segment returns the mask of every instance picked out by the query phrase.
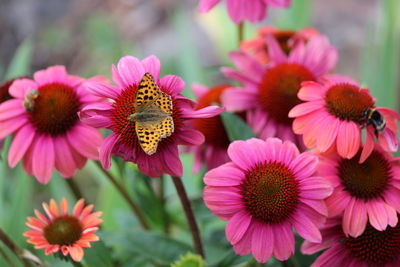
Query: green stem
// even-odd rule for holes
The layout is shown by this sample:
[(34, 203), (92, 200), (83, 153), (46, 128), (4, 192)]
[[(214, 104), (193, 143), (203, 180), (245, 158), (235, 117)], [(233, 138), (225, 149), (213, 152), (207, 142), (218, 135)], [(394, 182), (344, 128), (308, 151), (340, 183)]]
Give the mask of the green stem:
[(0, 241), (2, 241), (3, 242), (5, 246), (7, 246), (14, 255), (22, 262), (23, 266), (27, 267), (31, 267), (32, 266), (28, 260), (23, 257), (23, 250), (17, 246), (7, 234), (0, 228)]
[(163, 227), (164, 233), (169, 234), (170, 232), (170, 223), (169, 216), (167, 211), (165, 193), (165, 178), (163, 174), (160, 178), (159, 196), (163, 210), (163, 217), (164, 225)]
[(244, 40), (244, 22), (241, 22), (241, 23), (237, 25), (238, 29), (238, 39), (239, 49), (240, 47), (241, 42)]
[(205, 256), (201, 240), (198, 226), (196, 222), (192, 208), (187, 194), (183, 184), (182, 179), (181, 177), (174, 177), (173, 175), (172, 179), (175, 186), (181, 202), (190, 228), (194, 244), (195, 250), (198, 254), (205, 258)]
[(107, 171), (103, 169), (100, 163), (96, 161), (95, 163), (106, 176), (109, 180), (115, 187), (126, 201), (134, 214), (138, 219), (143, 229), (147, 230), (151, 229), (150, 228), (145, 217), (143, 213), (131, 197), (125, 187), (118, 182), (116, 178)]
[(67, 179), (66, 180), (66, 181), (71, 191), (77, 200), (84, 198), (82, 192), (79, 187), (77, 183), (76, 182), (74, 177), (72, 177)]

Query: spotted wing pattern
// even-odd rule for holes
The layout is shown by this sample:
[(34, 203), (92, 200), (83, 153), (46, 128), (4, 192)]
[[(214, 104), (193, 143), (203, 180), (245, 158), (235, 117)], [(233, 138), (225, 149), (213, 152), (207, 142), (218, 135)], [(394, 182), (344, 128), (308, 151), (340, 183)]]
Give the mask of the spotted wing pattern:
[(141, 147), (146, 154), (151, 155), (155, 153), (157, 149), (159, 141), (161, 140), (161, 135), (159, 129), (156, 127), (159, 125), (155, 125), (147, 124), (141, 125), (141, 123), (137, 122), (136, 123), (136, 133)]
[(174, 131), (174, 122), (172, 117), (167, 117), (161, 121), (156, 127), (158, 130), (160, 134), (161, 138), (165, 138), (170, 136)]
[(136, 97), (135, 108), (136, 112), (140, 112), (143, 108), (145, 106), (152, 103), (155, 100), (160, 98), (161, 94), (163, 94), (163, 93), (159, 88), (155, 82), (153, 76), (149, 73), (145, 73), (140, 82), (136, 93)]
[(155, 104), (163, 111), (167, 114), (170, 115), (173, 113), (173, 104), (171, 96), (165, 93), (160, 90), (160, 96), (156, 99)]

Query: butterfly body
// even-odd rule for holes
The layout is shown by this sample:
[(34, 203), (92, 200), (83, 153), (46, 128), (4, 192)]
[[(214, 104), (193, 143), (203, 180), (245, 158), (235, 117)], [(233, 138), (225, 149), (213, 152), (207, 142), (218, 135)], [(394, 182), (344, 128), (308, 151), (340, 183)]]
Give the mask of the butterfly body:
[(157, 151), (158, 144), (161, 140), (163, 138), (169, 137), (174, 131), (174, 122), (172, 117), (173, 109), (173, 104), (171, 96), (161, 91), (154, 81), (154, 79), (150, 73), (145, 73), (139, 85), (136, 93), (135, 112), (128, 117), (128, 121), (135, 122), (135, 129), (138, 140), (141, 147), (146, 154), (151, 155)]

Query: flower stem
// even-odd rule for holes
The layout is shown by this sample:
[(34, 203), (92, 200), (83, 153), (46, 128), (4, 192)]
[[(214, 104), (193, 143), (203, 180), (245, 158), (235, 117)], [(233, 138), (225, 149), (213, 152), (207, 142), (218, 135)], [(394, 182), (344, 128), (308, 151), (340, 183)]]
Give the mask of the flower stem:
[(244, 22), (241, 22), (241, 23), (237, 25), (238, 29), (238, 40), (239, 48), (241, 43), (244, 39)]
[(163, 226), (164, 233), (168, 235), (170, 232), (170, 223), (169, 216), (167, 211), (165, 195), (165, 178), (163, 174), (160, 178), (160, 184), (159, 191), (159, 195), (163, 211), (163, 215), (164, 227)]
[(16, 245), (12, 240), (10, 237), (8, 237), (6, 233), (0, 228), (0, 241), (2, 241), (3, 242), (5, 246), (7, 246), (14, 255), (22, 262), (23, 266), (27, 267), (31, 267), (32, 266), (30, 262), (22, 256), (24, 255), (23, 250)]
[(82, 192), (79, 187), (75, 180), (74, 181), (74, 177), (72, 177), (67, 179), (66, 180), (66, 181), (71, 191), (77, 200), (84, 198)]
[(176, 177), (172, 176), (172, 179), (178, 193), (181, 202), (188, 222), (191, 232), (194, 244), (195, 250), (198, 254), (205, 258), (205, 256), (199, 232), (198, 226), (196, 222), (192, 208), (185, 189), (181, 177)]
[(131, 197), (125, 187), (118, 182), (116, 178), (107, 171), (103, 169), (100, 163), (96, 161), (97, 166), (99, 167), (109, 180), (115, 187), (119, 192), (121, 195), (127, 202), (129, 206), (138, 219), (143, 229), (147, 230), (151, 229), (150, 228), (145, 217), (143, 213)]

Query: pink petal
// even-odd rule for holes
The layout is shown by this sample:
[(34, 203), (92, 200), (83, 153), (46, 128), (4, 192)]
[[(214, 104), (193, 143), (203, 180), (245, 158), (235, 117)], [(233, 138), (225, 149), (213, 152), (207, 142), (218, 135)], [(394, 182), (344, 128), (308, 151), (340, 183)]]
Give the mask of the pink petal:
[(253, 92), (246, 89), (234, 88), (230, 89), (228, 89), (224, 91), (224, 92), (221, 96), (221, 101), (226, 110), (232, 112), (242, 111), (247, 110), (253, 108), (257, 105), (257, 100), (258, 94), (257, 92)]
[(343, 187), (337, 187), (339, 188), (335, 188), (331, 196), (327, 198), (326, 202), (328, 210), (329, 217), (334, 217), (342, 214), (343, 211), (349, 206), (349, 202), (351, 199), (347, 192), (343, 191)]
[(252, 253), (254, 257), (259, 263), (263, 263), (267, 262), (272, 255), (274, 246), (274, 234), (270, 225), (265, 223), (256, 221), (254, 230), (252, 238)]
[(222, 0), (201, 0), (198, 7), (199, 12), (203, 13), (207, 12), (211, 9)]
[(243, 256), (250, 253), (252, 250), (251, 246), (253, 233), (255, 228), (255, 225), (254, 221), (253, 221), (248, 228), (239, 242), (235, 244), (233, 248), (234, 248), (235, 253), (241, 256)]
[(178, 147), (176, 145), (170, 144), (172, 145), (167, 145), (163, 151), (163, 155), (162, 155), (164, 160), (165, 172), (173, 176), (181, 177), (183, 173), (183, 167), (179, 157)]
[(364, 145), (362, 151), (359, 162), (360, 164), (364, 162), (369, 156), (372, 152), (375, 146), (374, 137), (374, 131), (369, 127), (367, 127), (366, 130), (366, 140)]
[(202, 85), (203, 84), (192, 83), (191, 86), (191, 88), (197, 99), (201, 98), (202, 97), (206, 94), (207, 94), (210, 89), (206, 86)]
[(298, 211), (293, 218), (294, 223), (294, 227), (298, 234), (305, 239), (311, 242), (321, 243), (322, 239), (321, 234), (319, 230), (316, 226), (307, 216), (307, 214), (303, 214), (303, 213)]
[(229, 162), (217, 168), (211, 170), (206, 173), (204, 177), (204, 182), (206, 185), (217, 186), (233, 186), (240, 185), (243, 181), (245, 178), (243, 171), (238, 168), (237, 168), (235, 164), (231, 162)]
[(179, 144), (191, 146), (196, 145), (200, 145), (203, 143), (204, 143), (205, 138), (203, 134), (199, 131), (192, 129), (188, 128), (186, 129), (182, 129), (179, 134)]
[(398, 139), (395, 133), (393, 133), (390, 129), (386, 128), (385, 130), (378, 135), (378, 140), (379, 144), (383, 147), (385, 151), (392, 152), (396, 152), (398, 148)]
[(25, 124), (28, 123), (28, 119), (26, 116), (22, 116), (20, 117), (19, 117), (11, 119), (4, 121), (0, 121), (0, 139), (3, 139), (12, 133), (17, 130)]
[(301, 88), (298, 93), (298, 98), (305, 101), (317, 101), (322, 100), (326, 89), (318, 83), (316, 82), (310, 81), (306, 81), (301, 83)]
[(229, 221), (227, 224), (226, 229), (226, 235), (228, 242), (229, 242), (233, 245), (237, 244), (242, 238), (243, 236), (246, 232), (251, 222), (252, 218), (250, 214), (245, 210), (242, 210), (234, 215)]
[[(313, 264), (312, 267), (338, 266), (348, 266), (347, 261), (353, 257), (354, 257), (346, 247), (341, 243), (337, 243), (330, 248), (326, 251), (320, 256), (317, 259)], [(358, 267), (368, 267), (363, 264), (364, 263), (359, 263)]]
[(247, 52), (239, 50), (239, 51), (230, 52), (229, 55), (230, 58), (234, 63), (245, 75), (249, 76), (253, 76), (261, 78), (264, 75), (265, 71), (265, 67), (259, 63), (259, 61), (249, 54)]
[(357, 153), (359, 148), (361, 144), (360, 129), (354, 122), (341, 121), (341, 123), (339, 127), (338, 132), (337, 143), (336, 141), (338, 153), (341, 157), (350, 159), (351, 158)]
[(137, 58), (130, 56), (124, 56), (119, 60), (118, 65), (118, 72), (122, 81), (124, 85), (124, 88), (126, 88), (133, 85), (138, 85), (142, 79), (145, 73), (145, 71), (142, 62), (137, 59)]
[(237, 24), (240, 23), (244, 18), (245, 20), (245, 6), (243, 5), (246, 5), (245, 1), (237, 0), (227, 0), (227, 5), (228, 13), (232, 21)]
[(196, 110), (185, 110), (183, 114), (182, 113), (181, 118), (193, 119), (198, 118), (209, 118), (214, 117), (218, 115), (224, 111), (224, 108), (216, 106), (209, 106), (204, 108)]
[(279, 64), (284, 62), (287, 61), (287, 57), (285, 53), (282, 50), (277, 40), (271, 35), (267, 35), (266, 37), (266, 41), (270, 57), (272, 62), (276, 63), (274, 64)]
[(340, 122), (339, 120), (335, 120), (331, 121), (330, 120), (326, 120), (326, 121), (321, 123), (320, 125), (321, 129), (324, 129), (320, 134), (317, 140), (317, 147), (319, 151), (324, 152), (328, 150), (334, 143), (335, 140), (338, 134)]
[(55, 161), (54, 148), (53, 140), (51, 137), (43, 136), (38, 136), (35, 145), (33, 149), (32, 166), (32, 170), (34, 175), (38, 180), (41, 184), (47, 184), (51, 178), (52, 174), (52, 170), (54, 166)]
[(151, 74), (157, 82), (158, 78), (159, 78), (161, 65), (159, 60), (156, 56), (152, 55), (149, 56), (142, 60), (142, 62), (145, 72), (147, 72)]
[(165, 92), (173, 96), (175, 96), (179, 94), (185, 87), (185, 83), (180, 77), (173, 75), (167, 75), (160, 79), (159, 84), (160, 88)]
[(16, 117), (18, 117), (26, 112), (20, 99), (11, 99), (0, 104), (0, 120), (4, 121), (5, 120), (12, 119)]
[(317, 110), (323, 108), (324, 104), (324, 102), (322, 101), (311, 101), (313, 102), (308, 102), (300, 104), (291, 109), (288, 115), (288, 117), (294, 118), (295, 117), (299, 117)]
[(364, 231), (366, 227), (367, 223), (367, 212), (366, 205), (361, 201), (363, 200), (359, 200), (352, 198), (344, 211), (343, 220), (343, 230), (345, 234), (353, 237), (357, 237), (361, 235)]
[[(376, 229), (380, 231), (381, 231), (385, 230), (389, 222), (389, 218), (387, 212), (386, 213), (387, 205), (387, 204), (379, 200), (372, 200), (368, 202), (367, 209), (370, 224)], [(392, 207), (389, 208), (393, 209)]]
[(295, 248), (295, 241), (294, 236), (291, 225), (288, 223), (280, 223), (273, 226), (274, 238), (274, 250), (273, 254), (278, 260), (282, 261), (286, 260), (294, 254)]
[(290, 169), (292, 169), (295, 175), (298, 176), (304, 177), (308, 177), (314, 174), (318, 165), (318, 157), (315, 155), (311, 153), (307, 152), (301, 154), (292, 161), (290, 165)]
[(257, 160), (257, 156), (253, 150), (250, 144), (245, 141), (244, 141), (238, 140), (240, 141), (235, 141), (231, 143), (228, 149), (228, 154), (231, 159), (235, 163), (241, 168), (244, 170), (248, 170), (254, 166), (258, 163)]
[(51, 67), (46, 68), (48, 69), (38, 71), (34, 73), (34, 79), (37, 83), (40, 86), (53, 83), (65, 83), (68, 79), (68, 75), (65, 66), (53, 66)]
[(58, 171), (65, 177), (71, 177), (75, 175), (77, 167), (75, 164), (75, 162), (69, 146), (67, 143), (66, 139), (63, 137), (58, 137), (54, 139), (55, 159), (55, 166)]
[(107, 137), (104, 141), (102, 145), (99, 150), (99, 157), (103, 167), (105, 170), (109, 170), (111, 166), (111, 155), (114, 148), (120, 137), (118, 134), (113, 133)]
[(24, 79), (19, 79), (13, 82), (9, 89), (9, 94), (15, 98), (24, 99), (25, 95), (30, 91), (39, 89), (37, 83), (29, 79), (22, 78)]
[(10, 148), (8, 158), (8, 163), (10, 167), (14, 168), (22, 158), (25, 154), (32, 143), (32, 141), (35, 135), (35, 131), (31, 125), (27, 124), (27, 125), (23, 126), (15, 135)]
[(76, 245), (72, 245), (74, 246), (69, 250), (70, 254), (71, 257), (74, 261), (79, 262), (81, 261), (84, 255), (84, 251), (83, 250), (80, 246)]
[(86, 82), (85, 85), (90, 93), (100, 97), (105, 97), (113, 99), (117, 99), (121, 93), (121, 89), (117, 87), (107, 84), (95, 81), (91, 81), (93, 82)]
[(300, 189), (300, 196), (301, 196), (308, 199), (323, 199), (327, 197), (331, 194), (333, 190), (331, 184), (326, 180), (320, 177), (308, 177), (299, 181)]
[(325, 204), (325, 201), (321, 200), (307, 199), (303, 199), (300, 201), (317, 212), (322, 215), (326, 217), (328, 216), (328, 212), (327, 208)]
[(78, 152), (84, 156), (88, 158), (94, 159), (98, 159), (99, 155), (98, 154), (98, 148), (102, 142), (102, 136), (99, 130), (83, 124), (78, 124), (74, 126), (73, 130), (67, 133), (67, 138), (70, 145)]

